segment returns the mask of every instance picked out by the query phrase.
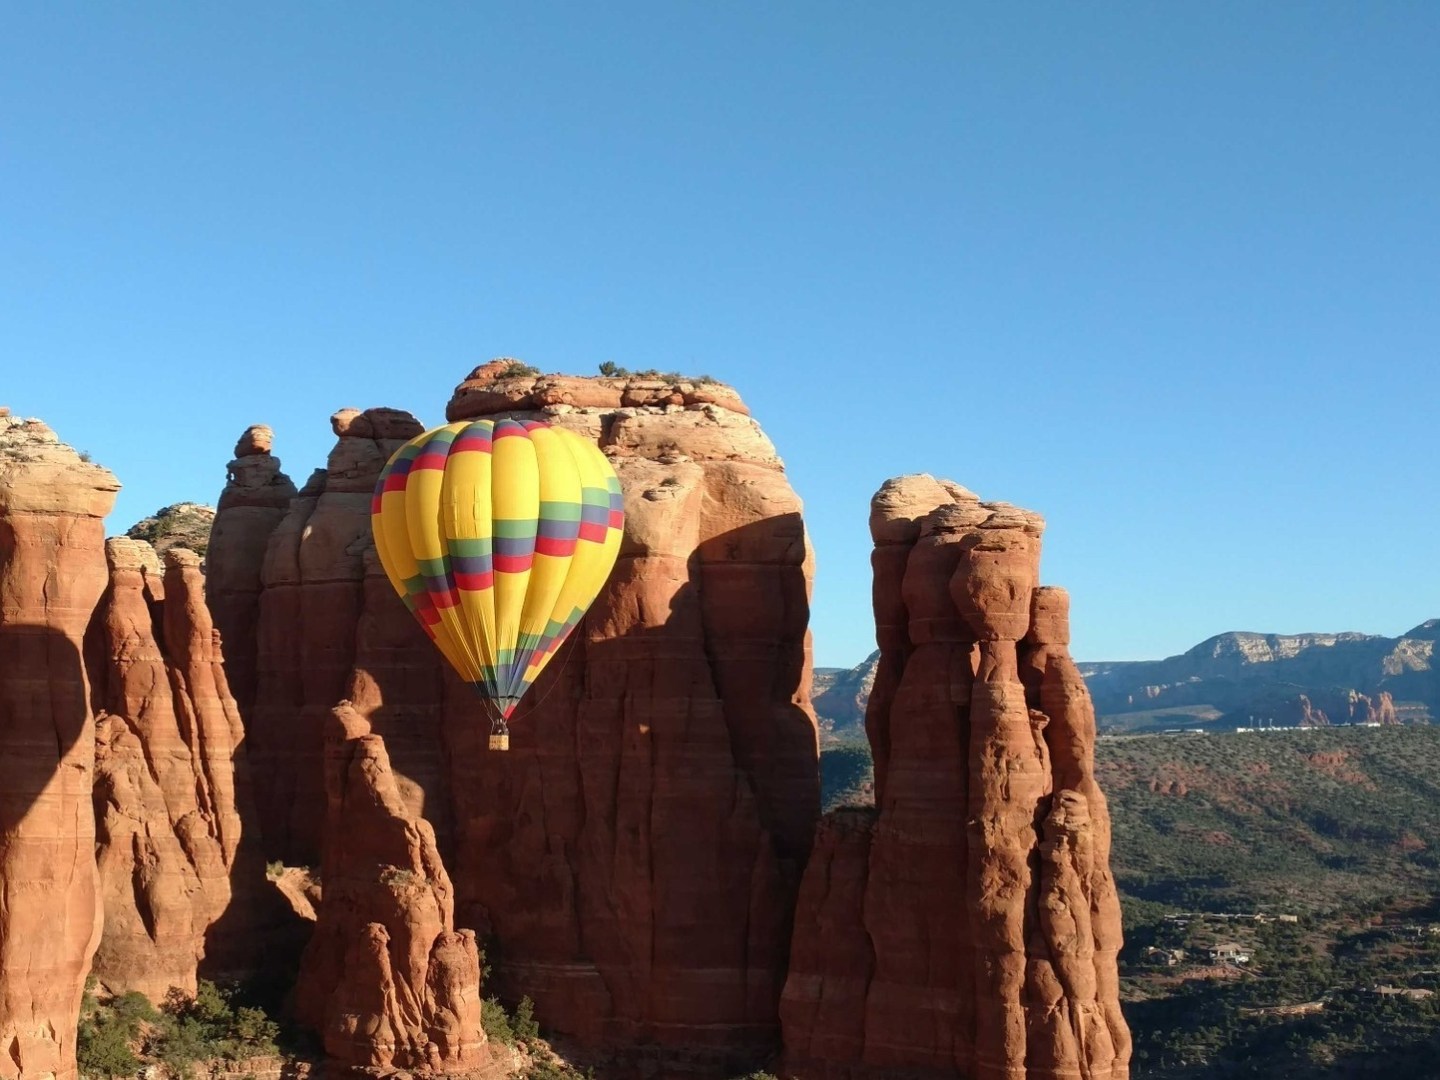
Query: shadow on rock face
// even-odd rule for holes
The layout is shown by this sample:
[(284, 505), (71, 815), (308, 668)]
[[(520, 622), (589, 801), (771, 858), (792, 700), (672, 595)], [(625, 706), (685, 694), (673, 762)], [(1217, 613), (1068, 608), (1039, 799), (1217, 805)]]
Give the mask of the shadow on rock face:
[(0, 1040), (14, 1064), (8, 1076), (73, 1075), (75, 1029), (84, 977), (99, 934), (91, 810), (93, 734), (80, 655), (68, 636), (48, 626), (5, 623), (0, 614), (0, 877), (5, 883), (6, 901), (0, 916)]
[(486, 750), (487, 725), (473, 695), (457, 684), (447, 696), (445, 730), (455, 827), (456, 924), (476, 928), (487, 940), (495, 990), (506, 998), (532, 997), (542, 1022), (590, 1046), (674, 1049), (748, 1061), (778, 1044), (778, 1001), (785, 972), (795, 894), (819, 812), (818, 732), (808, 705), (808, 587), (800, 514), (783, 514), (716, 535), (684, 557), (623, 552), (608, 586), (511, 720), (511, 751), (501, 754)]

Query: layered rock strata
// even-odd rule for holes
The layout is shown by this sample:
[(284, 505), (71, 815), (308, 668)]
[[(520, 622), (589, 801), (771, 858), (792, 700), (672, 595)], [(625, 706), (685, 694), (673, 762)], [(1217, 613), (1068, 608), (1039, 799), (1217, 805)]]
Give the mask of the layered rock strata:
[(322, 1034), (330, 1061), (345, 1067), (447, 1073), (467, 1072), (487, 1062), (480, 1012), (480, 956), (474, 931), (455, 927), (453, 889), (437, 848), (433, 829), (407, 806), (398, 789), (383, 738), (372, 732), (367, 721), (346, 702), (333, 710), (326, 742), (326, 817), (322, 871), (325, 884), (313, 937), (305, 952), (296, 997), (297, 1016)]
[(1094, 712), (1069, 653), (1067, 605), (1063, 591), (1038, 587), (1041, 518), (1003, 503), (985, 503), (959, 486), (918, 475), (886, 482), (872, 504), (874, 595), (880, 660), (866, 715), (875, 764), (876, 808), (870, 816), (842, 810), (826, 819), (802, 888), (790, 974), (782, 1003), (787, 1068), (799, 1077), (909, 1075), (1015, 1080), (1031, 1076), (1117, 1078), (1128, 1075), (1129, 1037), (1119, 1010), (1116, 956), (1120, 943), (1119, 905), (1108, 867), (1109, 816), (1093, 775)]
[(95, 819), (105, 929), (92, 971), (109, 991), (140, 990), (158, 1003), (172, 986), (193, 993), (201, 964), (211, 978), (253, 972), (280, 919), (277, 898), (266, 885), (257, 848), (241, 842), (241, 808), (247, 798), (240, 715), (226, 683), (218, 637), (206, 606), (199, 555), (177, 547), (165, 552), (163, 577), (154, 549), (142, 541), (114, 537), (105, 543), (111, 579), (87, 642), (96, 720)]
[(451, 420), (510, 415), (544, 419), (593, 437), (611, 458), (625, 493), (626, 533), (616, 570), (582, 624), (515, 715), (511, 752), (490, 755), (475, 702), (452, 694), (446, 717), (461, 922), (489, 930), (498, 944), (493, 966), (501, 993), (531, 995), (548, 1025), (592, 1044), (684, 1048), (737, 1059), (774, 1046), (795, 893), (818, 813), (817, 734), (811, 706), (808, 615), (811, 563), (800, 507), (773, 446), (728, 387), (657, 380), (504, 377), (500, 365), (486, 365), (460, 384), (446, 413)]
[(512, 1000), (529, 993), (548, 1027), (594, 1045), (676, 1047), (740, 1061), (775, 1047), (794, 896), (819, 809), (816, 727), (809, 705), (808, 600), (811, 565), (799, 508), (774, 449), (728, 386), (657, 379), (509, 378), (499, 362), (476, 370), (457, 390), (447, 414), (453, 419), (508, 415), (540, 417), (593, 436), (613, 459), (626, 492), (627, 536), (613, 579), (512, 722), (512, 751), (492, 756), (479, 701), (442, 664), (381, 573), (369, 538), (369, 493), (388, 454), (420, 427), (407, 415), (385, 410), (338, 413), (331, 464), (308, 483), (268, 541), (259, 604), (256, 699), (250, 718), (269, 857), (310, 864), (319, 850), (320, 729), (342, 696), (386, 743), (401, 804), (431, 823), (455, 879), (457, 922), (491, 940), (496, 988)]
[(100, 936), (92, 804), (95, 732), (81, 650), (84, 634), (107, 582), (103, 522), (120, 487), (110, 472), (85, 460), (39, 421), (19, 419), (0, 409), (0, 879), (4, 884), (4, 903), (0, 907), (0, 1076), (8, 1080), (69, 1080), (76, 1075), (76, 1026), (85, 976)]

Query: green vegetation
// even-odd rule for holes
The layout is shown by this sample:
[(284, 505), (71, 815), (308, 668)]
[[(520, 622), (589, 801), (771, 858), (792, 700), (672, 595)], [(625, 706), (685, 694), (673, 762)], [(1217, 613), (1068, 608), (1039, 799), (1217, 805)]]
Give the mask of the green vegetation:
[[(1097, 746), (1097, 772), (1108, 797), (1114, 830), (1112, 865), (1123, 897), (1126, 943), (1121, 959), (1123, 1005), (1135, 1039), (1135, 1077), (1362, 1077), (1400, 1069), (1431, 1076), (1440, 1032), (1440, 999), (1424, 993), (1440, 985), (1440, 727), (1318, 729), (1292, 732), (1102, 739)], [(1232, 941), (1251, 955), (1245, 964), (1213, 963), (1208, 949)], [(1182, 912), (1295, 917), (1294, 922), (1183, 918)]]
[(633, 370), (620, 366), (610, 360), (599, 364), (598, 370), (601, 377), (614, 378), (634, 378), (658, 380), (673, 383), (686, 382), (698, 384), (716, 384), (719, 380), (708, 374), (690, 376), (674, 371), (663, 371), (653, 368)]
[(499, 377), (503, 378), (516, 377), (535, 377), (542, 374), (538, 368), (517, 360), (512, 360), (506, 367), (500, 370)]
[(244, 1003), (239, 988), (222, 988), (202, 979), (193, 997), (174, 987), (159, 1010), (142, 994), (133, 991), (101, 1003), (95, 995), (93, 978), (84, 997), (78, 1032), (78, 1054), (81, 1073), (87, 1077), (131, 1076), (146, 1065), (160, 1065), (171, 1078), (193, 1077), (197, 1064), (219, 1060), (232, 1063), (279, 1053), (280, 1028), (263, 1009)]
[(488, 1039), (513, 1047), (517, 1041), (506, 1010), (496, 997), (491, 996), (483, 999), (481, 1005), (482, 1027)]
[(582, 1071), (552, 1055), (536, 1059), (521, 1073), (521, 1080), (594, 1080), (594, 1069), (588, 1068)]
[(821, 753), (821, 805), (825, 812), (841, 807), (874, 806), (874, 769), (868, 742), (852, 740), (840, 742), (824, 748)]
[(527, 996), (522, 997), (511, 1016), (498, 999), (492, 996), (482, 1000), (482, 1026), (488, 1038), (495, 1040), (507, 1046), (514, 1046), (518, 1043), (534, 1043), (540, 1039), (540, 1031), (534, 1016), (534, 1002)]
[(1300, 913), (1338, 913), (1356, 905), (1382, 906), (1397, 900), (1423, 900), (1440, 891), (1440, 727), (1320, 728), (1293, 732), (1102, 739), (1097, 745), (1097, 774), (1109, 801), (1114, 828), (1113, 868), (1124, 894), (1177, 909), (1248, 910), (1269, 908)]
[(592, 1069), (581, 1070), (557, 1057), (546, 1041), (541, 1036), (538, 1024), (534, 1017), (534, 1003), (528, 996), (522, 997), (511, 1016), (498, 999), (493, 996), (482, 1000), (482, 1026), (488, 1039), (510, 1047), (522, 1045), (531, 1057), (530, 1063), (518, 1075), (518, 1080), (593, 1080), (594, 1074)]
[(152, 516), (139, 521), (126, 532), (128, 537), (149, 542), (160, 554), (172, 547), (182, 547), (193, 551), (203, 557), (206, 553), (214, 514), (213, 508), (196, 503), (178, 503), (160, 509)]
[(516, 1038), (523, 1042), (531, 1042), (537, 1040), (540, 1036), (538, 1025), (534, 1018), (533, 1009), (533, 1001), (527, 996), (523, 996), (517, 1006), (511, 1022), (511, 1027)]
[(413, 884), (417, 879), (416, 873), (409, 869), (386, 865), (381, 871), (380, 880), (383, 884), (402, 887)]

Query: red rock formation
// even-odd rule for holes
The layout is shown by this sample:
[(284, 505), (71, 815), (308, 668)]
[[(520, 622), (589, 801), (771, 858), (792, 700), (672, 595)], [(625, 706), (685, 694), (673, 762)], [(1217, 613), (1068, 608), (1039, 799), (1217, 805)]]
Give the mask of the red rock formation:
[(633, 376), (602, 378), (556, 375), (507, 375), (510, 370), (524, 365), (510, 358), (498, 358), (476, 368), (456, 388), (446, 411), (447, 420), (455, 421), (511, 410), (541, 410), (558, 406), (610, 411), (622, 408), (681, 407), (715, 404), (741, 416), (749, 413), (734, 389), (722, 383), (667, 376)]
[[(495, 936), (496, 984), (506, 996), (532, 995), (547, 1026), (598, 1045), (702, 1048), (719, 1057), (775, 1045), (794, 894), (812, 838), (819, 798), (815, 721), (809, 707), (808, 598), (810, 563), (799, 507), (773, 448), (727, 386), (639, 379), (495, 379), (500, 365), (478, 370), (455, 392), (450, 417), (525, 410), (597, 437), (613, 457), (626, 491), (627, 537), (612, 583), (514, 721), (511, 753), (491, 756), (474, 696), (449, 673), (389, 588), (369, 550), (368, 497), (377, 472), (398, 441), (419, 429), (410, 417), (381, 410), (336, 415), (338, 443), (327, 471), (312, 479), (269, 540), (260, 603), (257, 697), (250, 729), (270, 856), (309, 863), (318, 849), (320, 721), (341, 696), (386, 740), (401, 805), (432, 823), (456, 879), (458, 923)], [(334, 946), (329, 970), (343, 962)]]
[(828, 816), (803, 886), (782, 1012), (787, 1070), (802, 1078), (875, 1075), (897, 1070), (924, 1076), (1114, 1078), (1128, 1076), (1129, 1039), (1118, 1005), (1119, 906), (1108, 868), (1109, 817), (1093, 775), (1094, 712), (1069, 652), (1064, 593), (1037, 588), (1040, 518), (1004, 504), (984, 503), (962, 488), (927, 477), (907, 477), (884, 485), (872, 504), (877, 635), (882, 655), (866, 718), (876, 764), (877, 809), (862, 827)]
[(613, 380), (495, 379), (482, 367), (458, 388), (446, 416), (459, 419), (518, 409), (596, 437), (617, 468), (625, 494), (626, 536), (615, 572), (578, 632), (512, 721), (511, 752), (490, 755), (474, 701), (453, 695), (447, 712), (460, 922), (490, 930), (500, 943), (494, 969), (502, 993), (532, 995), (546, 1024), (593, 1044), (707, 1049), (716, 1056), (774, 1046), (794, 896), (818, 811), (817, 734), (809, 702), (808, 604), (810, 561), (799, 506), (772, 445), (725, 387), (690, 388)]
[(504, 996), (532, 995), (546, 1025), (597, 1045), (702, 1048), (718, 1057), (775, 1046), (794, 892), (812, 839), (819, 801), (816, 731), (809, 705), (808, 594), (811, 567), (798, 503), (772, 447), (727, 386), (660, 379), (497, 378), (498, 364), (479, 369), (458, 388), (447, 415), (455, 419), (502, 412), (541, 416), (597, 437), (616, 461), (626, 493), (627, 540), (610, 586), (514, 720), (511, 753), (491, 756), (473, 694), (448, 673), (384, 580), (369, 549), (368, 498), (376, 473), (400, 439), (419, 430), (409, 417), (380, 410), (336, 415), (338, 442), (328, 470), (311, 479), (268, 542), (260, 601), (257, 692), (250, 730), (269, 856), (312, 863), (318, 846), (321, 719), (342, 695), (387, 742), (400, 804), (432, 823), (456, 880), (458, 923), (494, 936), (496, 985)]
[(100, 936), (91, 805), (95, 736), (81, 656), (82, 638), (106, 584), (103, 521), (120, 486), (107, 470), (83, 460), (40, 422), (20, 420), (0, 409), (0, 876), (5, 886), (0, 923), (0, 1079), (74, 1078), (76, 1026), (85, 976)]
[(1366, 721), (1386, 725), (1400, 724), (1392, 694), (1388, 691), (1382, 691), (1372, 700), (1366, 698)]
[(1261, 722), (1282, 727), (1320, 727), (1335, 724), (1399, 724), (1392, 694), (1388, 691), (1379, 691), (1373, 697), (1352, 688), (1335, 688), (1281, 698), (1277, 703), (1259, 706)]
[(876, 957), (864, 924), (856, 915), (864, 909), (876, 815), (875, 810), (844, 808), (826, 814), (820, 821), (797, 901), (797, 917), (807, 921), (794, 935), (782, 1008), (788, 1054), (799, 1061), (859, 1064), (865, 1060), (867, 999), (875, 974)]
[[(256, 647), (257, 679), (256, 700), (246, 719), (261, 828), (267, 855), (293, 865), (318, 864), (324, 809), (322, 777), (323, 731), (331, 708), (347, 694), (356, 663), (356, 633), (364, 601), (365, 551), (370, 548), (369, 501), (380, 470), (396, 448), (423, 428), (411, 415), (390, 409), (346, 410), (336, 413), (330, 421), (338, 440), (325, 470), (318, 471), (290, 503), (288, 512), (270, 536), (263, 564)], [(212, 547), (210, 561), (223, 574), (223, 556)]]
[(97, 716), (95, 806), (105, 931), (92, 970), (110, 991), (139, 990), (158, 1002), (173, 985), (193, 992), (201, 958), (210, 977), (253, 971), (280, 915), (276, 896), (265, 884), (259, 852), (247, 843), (242, 856), (240, 807), (248, 795), (243, 767), (237, 771), (236, 753), (244, 734), (225, 676), (218, 643), (204, 599), (199, 555), (177, 547), (166, 552), (163, 585), (155, 552), (143, 542), (115, 537), (105, 543), (111, 578), (87, 647)]
[(436, 845), (433, 828), (408, 807), (398, 791), (383, 738), (371, 732), (367, 721), (346, 702), (334, 709), (326, 744), (326, 813), (323, 869), (324, 887), (315, 932), (305, 953), (296, 994), (297, 1015), (321, 1033), (330, 1060), (345, 1067), (453, 1072), (468, 1071), (488, 1061), (480, 1015), (480, 959), (474, 931), (455, 929), (453, 890)]
[(1122, 942), (1118, 893), (1109, 864), (1111, 829), (1106, 800), (1094, 776), (1095, 712), (1086, 685), (1069, 651), (1069, 598), (1063, 589), (1046, 586), (1035, 590), (1031, 624), (1022, 655), (1021, 674), (1029, 704), (1048, 719), (1045, 734), (1056, 794), (1043, 829), (1039, 941), (1031, 941), (1031, 954), (1043, 957), (1051, 941), (1074, 942), (1073, 948), (1050, 951), (1051, 963), (1032, 962), (1048, 1010), (1040, 1019), (1040, 1042), (1066, 1048), (1062, 1070), (1068, 1070), (1072, 1059), (1092, 1075), (1103, 1076), (1105, 1044), (1113, 1051), (1111, 1077), (1126, 1076), (1131, 1041), (1119, 1006), (1118, 955)]
[(292, 481), (280, 469), (280, 460), (271, 454), (273, 435), (269, 426), (255, 425), (246, 430), (235, 446), (235, 457), (227, 467), (227, 483), (220, 496), (209, 539), (206, 597), (225, 646), (228, 680), (242, 715), (248, 715), (255, 697), (257, 632), (262, 567), (268, 542), (297, 493)]

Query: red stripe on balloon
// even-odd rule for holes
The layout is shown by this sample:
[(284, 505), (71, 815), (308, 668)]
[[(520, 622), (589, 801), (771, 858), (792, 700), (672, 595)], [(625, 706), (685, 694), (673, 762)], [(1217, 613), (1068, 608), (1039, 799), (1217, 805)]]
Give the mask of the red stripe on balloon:
[(535, 553), (541, 555), (560, 557), (572, 555), (576, 548), (576, 541), (572, 539), (554, 538), (541, 536), (536, 538)]

